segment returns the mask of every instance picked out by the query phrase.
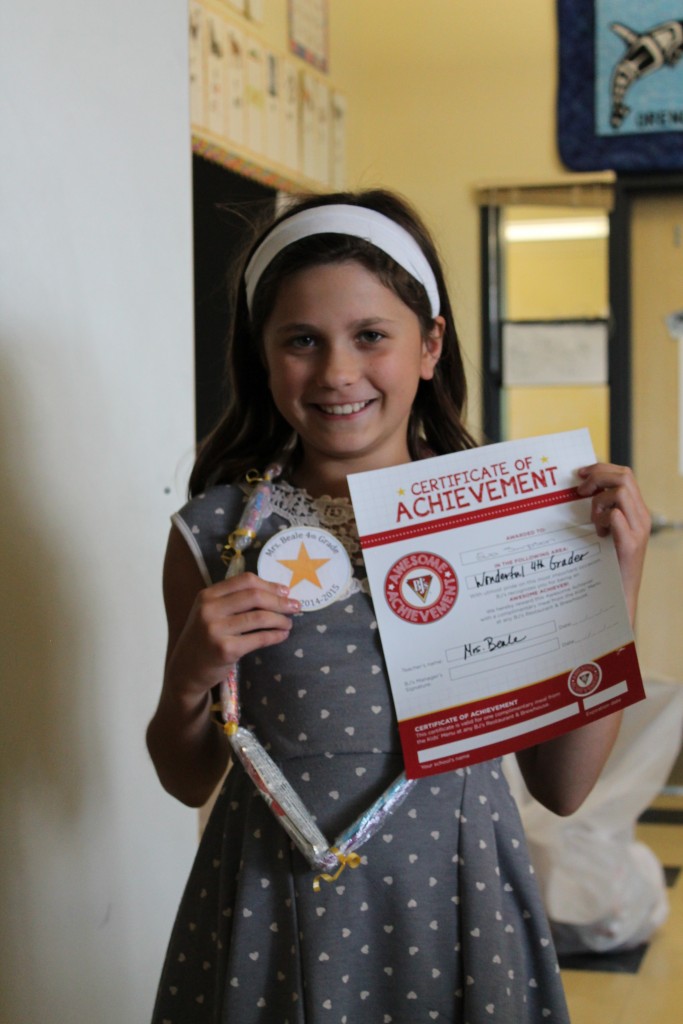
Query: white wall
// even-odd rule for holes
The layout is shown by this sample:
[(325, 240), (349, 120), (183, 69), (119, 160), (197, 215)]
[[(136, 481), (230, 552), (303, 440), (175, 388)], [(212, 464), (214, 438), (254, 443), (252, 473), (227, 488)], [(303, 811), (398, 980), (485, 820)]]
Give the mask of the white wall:
[(196, 816), (162, 793), (144, 749), (144, 730), (158, 693), (164, 642), (160, 574), (169, 514), (182, 502), (193, 437), (191, 196), (185, 0), (59, 0), (3, 5), (0, 33), (0, 124), (3, 153), (0, 176), (0, 582), (2, 702), (0, 708), (2, 843), (0, 850), (0, 1018), (4, 1024), (139, 1024), (148, 1019), (168, 933), (195, 846)]

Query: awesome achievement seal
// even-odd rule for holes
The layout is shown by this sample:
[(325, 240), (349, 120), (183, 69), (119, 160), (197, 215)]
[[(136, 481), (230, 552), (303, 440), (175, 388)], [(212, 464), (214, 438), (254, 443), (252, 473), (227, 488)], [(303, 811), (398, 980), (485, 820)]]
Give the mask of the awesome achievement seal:
[(400, 618), (413, 624), (424, 624), (437, 621), (449, 612), (457, 599), (459, 586), (455, 571), (448, 561), (436, 554), (428, 552), (417, 552), (405, 556), (393, 564), (386, 576), (384, 590), (386, 600), (390, 608)]

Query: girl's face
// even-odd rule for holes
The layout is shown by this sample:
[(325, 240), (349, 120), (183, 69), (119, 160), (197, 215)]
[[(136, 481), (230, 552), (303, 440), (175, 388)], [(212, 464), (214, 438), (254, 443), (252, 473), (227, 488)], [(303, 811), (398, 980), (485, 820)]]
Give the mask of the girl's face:
[(410, 462), (407, 438), (408, 421), (420, 379), (431, 379), (440, 355), (445, 321), (438, 316), (428, 336), (423, 338), (417, 315), (370, 271), (355, 261), (309, 268), (287, 277), (279, 288), (275, 305), (264, 326), (263, 343), (271, 393), (280, 412), (299, 435), (305, 456), (298, 470), (298, 482), (319, 493), (333, 493), (331, 486), (337, 481), (337, 493), (346, 493), (346, 474)]

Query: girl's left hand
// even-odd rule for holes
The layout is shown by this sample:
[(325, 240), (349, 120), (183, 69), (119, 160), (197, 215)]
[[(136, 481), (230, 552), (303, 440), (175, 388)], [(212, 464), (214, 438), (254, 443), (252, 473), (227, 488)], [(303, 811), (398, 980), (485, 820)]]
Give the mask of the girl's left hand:
[(633, 624), (643, 568), (646, 548), (651, 529), (651, 518), (630, 468), (609, 464), (598, 463), (578, 470), (580, 480), (577, 490), (581, 497), (592, 497), (592, 518), (599, 536), (612, 535), (617, 555), (629, 613)]

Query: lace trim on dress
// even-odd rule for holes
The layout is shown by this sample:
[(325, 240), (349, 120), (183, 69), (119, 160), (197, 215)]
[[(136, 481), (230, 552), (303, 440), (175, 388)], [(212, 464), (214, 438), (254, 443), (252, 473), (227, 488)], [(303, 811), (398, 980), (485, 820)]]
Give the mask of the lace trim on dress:
[(361, 570), (363, 575), (354, 575), (348, 592), (361, 592), (370, 593), (352, 504), (349, 498), (343, 497), (334, 498), (326, 495), (316, 498), (311, 497), (307, 492), (281, 480), (276, 484), (270, 499), (271, 511), (280, 516), (291, 526), (307, 526), (327, 529), (334, 533), (346, 550), (356, 571)]

